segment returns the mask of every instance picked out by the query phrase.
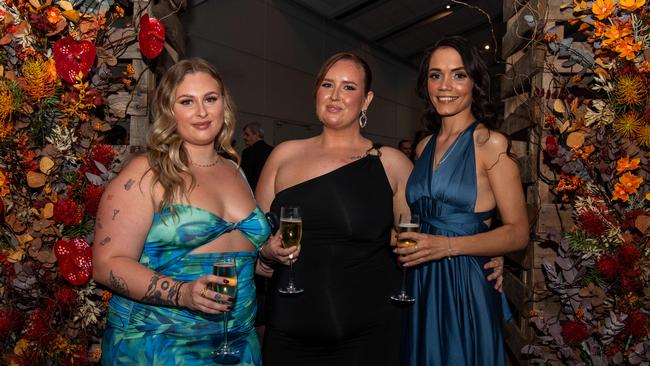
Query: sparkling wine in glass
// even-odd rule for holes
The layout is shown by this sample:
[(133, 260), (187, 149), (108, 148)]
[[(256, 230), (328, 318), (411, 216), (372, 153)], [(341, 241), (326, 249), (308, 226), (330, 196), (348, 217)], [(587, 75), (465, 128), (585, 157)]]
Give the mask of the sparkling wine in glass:
[[(302, 234), (302, 221), (300, 208), (296, 206), (286, 206), (281, 207), (280, 224), (280, 234), (283, 247), (287, 248), (300, 245)], [(303, 292), (303, 289), (295, 286), (294, 279), (293, 258), (290, 256), (290, 268), (289, 281), (286, 287), (279, 289), (279, 292), (285, 294), (298, 294)]]
[[(397, 241), (397, 248), (408, 247), (413, 246), (417, 243), (413, 240), (404, 238), (400, 240), (400, 234), (406, 232), (419, 232), (420, 225), (419, 216), (414, 214), (401, 214), (399, 220), (397, 227), (398, 238)], [(391, 295), (390, 299), (396, 302), (404, 304), (411, 304), (416, 300), (406, 292), (406, 269), (402, 266), (402, 274), (401, 289), (397, 294)]]
[[(217, 256), (213, 265), (213, 274), (217, 276), (226, 278), (229, 282), (225, 285), (219, 284), (212, 284), (212, 288), (215, 292), (231, 297), (230, 304), (234, 305), (237, 293), (237, 277), (236, 260), (235, 256), (223, 254)], [(232, 346), (228, 339), (228, 318), (229, 312), (223, 312), (224, 335), (224, 339), (222, 343), (214, 353), (215, 361), (221, 364), (238, 364), (241, 358), (240, 351)], [(221, 303), (228, 303), (223, 301), (218, 301)]]

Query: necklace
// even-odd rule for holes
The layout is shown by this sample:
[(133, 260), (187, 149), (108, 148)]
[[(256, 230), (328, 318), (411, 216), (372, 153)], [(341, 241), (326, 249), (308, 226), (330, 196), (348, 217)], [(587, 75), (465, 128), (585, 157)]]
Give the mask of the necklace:
[(456, 146), (457, 143), (461, 136), (459, 134), (451, 145), (445, 152), (443, 155), (442, 159), (436, 164), (434, 160), (434, 165), (436, 169), (451, 155), (451, 153)]
[(202, 164), (196, 163), (192, 161), (190, 161), (191, 165), (195, 166), (196, 167), (207, 168), (215, 166), (219, 161), (219, 160), (218, 156), (217, 158), (214, 162), (207, 164)]

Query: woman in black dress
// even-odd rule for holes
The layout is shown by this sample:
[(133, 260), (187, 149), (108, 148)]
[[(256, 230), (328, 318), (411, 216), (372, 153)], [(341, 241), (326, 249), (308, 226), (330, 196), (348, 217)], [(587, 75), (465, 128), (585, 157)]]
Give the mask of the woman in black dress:
[[(401, 320), (400, 309), (389, 302), (389, 296), (399, 288), (400, 274), (389, 246), (394, 215), (408, 210), (404, 196), (404, 188), (413, 164), (397, 149), (379, 146), (362, 136), (361, 129), (366, 123), (366, 111), (372, 100), (371, 73), (365, 61), (351, 53), (339, 53), (327, 60), (319, 73), (315, 87), (316, 113), (323, 126), (322, 134), (309, 139), (288, 141), (277, 146), (268, 160), (259, 180), (256, 196), (262, 209), (279, 213), (281, 206), (298, 205), (302, 210), (303, 232), (300, 259), (294, 263), (296, 283), (306, 291), (290, 298), (279, 294), (277, 289), (287, 284), (288, 267), (280, 266), (275, 269), (267, 295), (267, 326), (264, 339), (263, 358), (265, 365), (397, 365)], [(278, 249), (277, 236), (264, 253), (286, 264), (295, 249)]]

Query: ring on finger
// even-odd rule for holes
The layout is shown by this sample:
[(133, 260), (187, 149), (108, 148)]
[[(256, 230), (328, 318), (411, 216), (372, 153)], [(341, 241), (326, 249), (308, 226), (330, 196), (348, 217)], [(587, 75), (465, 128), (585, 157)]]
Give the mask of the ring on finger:
[(419, 250), (418, 249), (418, 245), (416, 243), (414, 247), (415, 251)]
[(206, 293), (208, 289), (207, 285), (206, 287), (203, 288), (200, 293), (200, 296), (205, 297), (206, 297)]

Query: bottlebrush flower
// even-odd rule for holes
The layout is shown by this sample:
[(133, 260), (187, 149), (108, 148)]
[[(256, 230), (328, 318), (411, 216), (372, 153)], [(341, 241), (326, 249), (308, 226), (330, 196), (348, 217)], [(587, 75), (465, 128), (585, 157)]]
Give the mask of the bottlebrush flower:
[(78, 225), (83, 220), (84, 214), (83, 207), (79, 205), (71, 199), (67, 198), (61, 199), (55, 204), (53, 218), (55, 222), (68, 226), (73, 225)]
[(25, 62), (22, 68), (22, 74), (25, 80), (24, 90), (27, 95), (36, 100), (39, 100), (48, 97), (53, 96), (55, 91), (55, 85), (56, 77), (52, 75), (51, 61), (45, 61), (39, 58)]
[(22, 313), (16, 309), (10, 309), (12, 308), (0, 311), (0, 341), (4, 341), (9, 335), (15, 331), (20, 329), (23, 325), (23, 321)]
[(619, 247), (617, 252), (619, 260), (620, 265), (625, 268), (629, 268), (633, 266), (637, 262), (639, 258), (641, 253), (635, 245), (631, 244), (624, 244)]
[(587, 325), (579, 321), (569, 320), (562, 325), (562, 335), (566, 343), (570, 345), (576, 345), (584, 340), (589, 337)]
[(630, 314), (626, 320), (626, 327), (632, 336), (638, 337), (642, 337), (646, 336), (649, 332), (648, 323), (648, 319), (647, 315), (638, 310), (636, 310)]
[(617, 81), (615, 89), (615, 96), (617, 104), (626, 105), (632, 105), (630, 106), (638, 105), (644, 102), (647, 91), (644, 79), (640, 75), (623, 74)]
[(593, 237), (598, 237), (606, 233), (607, 229), (607, 225), (601, 216), (596, 212), (588, 210), (589, 211), (585, 211), (576, 217), (578, 226), (587, 233), (588, 236)]
[(99, 186), (92, 184), (88, 184), (83, 194), (84, 202), (84, 206), (87, 212), (94, 217), (96, 215), (99, 203), (104, 190), (103, 186)]
[(598, 261), (596, 267), (599, 273), (600, 273), (607, 279), (611, 281), (617, 277), (619, 270), (619, 264), (616, 259), (610, 256), (602, 256)]
[(636, 138), (637, 143), (640, 145), (647, 148), (650, 148), (650, 127), (649, 125), (645, 125), (640, 129)]

